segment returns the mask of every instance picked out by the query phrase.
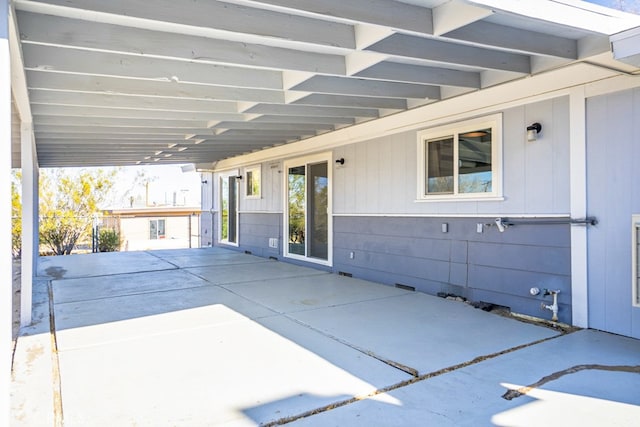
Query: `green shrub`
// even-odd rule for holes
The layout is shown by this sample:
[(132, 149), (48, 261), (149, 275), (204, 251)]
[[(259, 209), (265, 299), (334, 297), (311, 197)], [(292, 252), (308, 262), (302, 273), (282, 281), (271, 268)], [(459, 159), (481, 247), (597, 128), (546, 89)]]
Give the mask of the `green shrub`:
[(118, 251), (120, 247), (120, 235), (116, 230), (108, 228), (104, 228), (99, 230), (98, 248), (99, 252), (109, 252)]

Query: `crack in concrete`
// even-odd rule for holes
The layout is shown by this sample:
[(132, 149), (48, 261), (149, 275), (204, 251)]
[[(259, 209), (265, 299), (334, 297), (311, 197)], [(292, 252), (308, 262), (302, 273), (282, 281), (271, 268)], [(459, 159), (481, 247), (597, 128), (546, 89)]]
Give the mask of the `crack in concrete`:
[[(561, 337), (568, 334), (560, 334), (555, 336), (542, 339), (510, 348), (487, 355), (479, 356), (469, 361), (450, 366), (439, 370), (424, 374), (414, 376), (411, 378), (383, 388), (377, 389), (365, 395), (357, 396), (330, 404), (295, 415), (283, 418), (262, 424), (261, 427), (273, 427), (287, 424), (311, 416), (341, 407), (382, 394), (395, 390), (451, 372), (488, 360), (532, 346)], [(376, 359), (388, 364), (384, 359), (376, 357)], [(353, 348), (361, 352), (362, 350), (350, 345)], [(398, 366), (390, 365), (399, 370)], [(325, 335), (335, 339), (336, 338), (325, 334)], [(417, 373), (417, 370), (410, 368)], [(369, 354), (367, 351), (362, 353)], [(370, 356), (375, 357), (375, 355)]]
[(551, 374), (544, 377), (533, 384), (515, 389), (509, 390), (502, 395), (502, 399), (511, 400), (525, 395), (534, 389), (541, 387), (543, 385), (556, 380), (564, 376), (586, 370), (597, 370), (615, 372), (627, 372), (640, 374), (640, 365), (611, 365), (589, 364), (585, 364), (581, 365), (577, 365)]

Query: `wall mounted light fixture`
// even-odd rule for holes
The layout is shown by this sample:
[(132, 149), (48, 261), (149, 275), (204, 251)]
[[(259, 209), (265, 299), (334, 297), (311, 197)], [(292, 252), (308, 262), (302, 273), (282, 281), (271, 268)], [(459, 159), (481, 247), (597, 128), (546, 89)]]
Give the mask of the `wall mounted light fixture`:
[(533, 141), (537, 140), (538, 134), (541, 132), (542, 126), (540, 123), (536, 122), (526, 128), (527, 132), (527, 140), (529, 141)]
[(343, 158), (339, 158), (341, 159), (338, 159), (334, 162), (337, 164), (344, 165), (345, 161), (345, 159)]

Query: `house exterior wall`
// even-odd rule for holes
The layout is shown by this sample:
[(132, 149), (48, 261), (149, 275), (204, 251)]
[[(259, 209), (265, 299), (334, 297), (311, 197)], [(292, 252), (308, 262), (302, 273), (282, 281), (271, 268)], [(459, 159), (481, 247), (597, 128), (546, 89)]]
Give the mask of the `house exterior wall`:
[[(559, 321), (571, 323), (571, 270), (570, 228), (568, 224), (540, 224), (549, 219), (568, 218), (570, 210), (569, 159), (569, 96), (559, 97), (490, 112), (479, 116), (502, 113), (502, 174), (503, 196), (502, 200), (446, 201), (417, 201), (418, 161), (418, 129), (339, 146), (331, 150), (334, 159), (345, 158), (344, 165), (333, 164), (334, 253), (332, 270), (391, 285), (402, 284), (430, 294), (443, 292), (510, 307), (513, 311), (550, 319), (551, 313), (540, 309), (541, 296), (530, 296), (531, 287), (559, 290)], [(283, 233), (283, 193), (285, 173), (282, 159), (260, 163), (262, 174), (262, 193), (259, 199), (245, 199), (241, 183), (239, 205), (239, 243), (232, 248), (262, 256), (282, 257)], [(534, 224), (511, 226), (503, 234), (490, 225), (496, 217), (523, 218)], [(545, 123), (538, 141), (527, 142), (525, 128), (533, 122)], [(278, 239), (278, 249), (268, 247), (270, 237)], [(243, 175), (243, 168), (256, 165), (248, 164), (237, 168), (238, 174)], [(218, 213), (219, 201), (214, 196), (214, 211)], [(220, 173), (214, 173), (215, 193)], [(448, 224), (448, 233), (442, 233), (442, 223)], [(478, 224), (483, 224), (483, 233), (477, 233)], [(467, 118), (479, 117), (470, 113)]]
[(587, 162), (588, 166), (587, 185), (588, 214), (599, 218), (598, 226), (590, 228), (588, 233), (589, 327), (634, 337), (640, 339), (640, 308), (632, 304), (632, 214), (640, 214), (640, 171), (637, 164), (640, 156), (640, 135), (637, 131), (637, 123), (640, 116), (640, 87), (614, 93), (594, 97), (587, 99)]

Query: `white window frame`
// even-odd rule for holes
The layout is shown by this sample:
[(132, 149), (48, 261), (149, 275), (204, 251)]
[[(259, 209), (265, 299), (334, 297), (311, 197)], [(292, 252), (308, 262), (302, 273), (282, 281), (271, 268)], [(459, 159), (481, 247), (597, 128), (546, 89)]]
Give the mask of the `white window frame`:
[[(333, 266), (333, 172), (332, 153), (328, 152), (284, 160), (283, 164), (283, 233), (282, 244), (284, 257), (306, 262), (327, 266)], [(327, 248), (328, 252), (326, 260), (290, 253), (288, 243), (289, 231), (288, 180), (288, 171), (290, 167), (303, 164), (307, 167), (312, 164), (326, 162), (329, 183), (328, 190), (327, 210), (328, 216), (328, 236)], [(309, 225), (305, 217), (305, 227)]]
[[(258, 164), (244, 168), (244, 175), (243, 184), (244, 190), (243, 192), (246, 199), (261, 199), (262, 179), (262, 165)], [(259, 176), (259, 181), (258, 190), (257, 194), (249, 194), (249, 185), (250, 187), (249, 172), (253, 176)]]
[(640, 214), (634, 214), (632, 217), (632, 225), (631, 229), (632, 237), (632, 263), (631, 261), (632, 269), (632, 305), (635, 307), (640, 307), (640, 280), (638, 280), (638, 273), (640, 266), (638, 265), (640, 261), (638, 258), (638, 240), (637, 235), (640, 228)]
[[(222, 189), (222, 181), (232, 176), (238, 176), (239, 172), (238, 169), (224, 171), (218, 174), (217, 185), (218, 194), (217, 201), (218, 207), (217, 211), (218, 215), (217, 240), (219, 244), (239, 247), (240, 243), (240, 229), (239, 225), (240, 217), (239, 213), (240, 209), (240, 191), (238, 191), (236, 203), (237, 204), (236, 209), (237, 210), (235, 231), (236, 233), (236, 242), (230, 242), (227, 240), (223, 240), (222, 235), (222, 220), (223, 212)], [(241, 179), (239, 185), (243, 185)]]
[[(166, 218), (150, 218), (148, 223), (149, 225), (149, 233), (148, 231), (149, 240), (162, 240), (166, 239), (166, 233), (167, 223)], [(156, 223), (156, 233), (155, 238), (151, 238), (151, 225), (152, 221)], [(161, 237), (159, 233), (158, 234), (160, 220), (164, 222), (164, 233)]]
[[(448, 201), (503, 200), (502, 185), (503, 174), (502, 159), (502, 113), (492, 115), (428, 129), (418, 132), (417, 145), (418, 160), (417, 171), (417, 194), (416, 201), (422, 202), (429, 201)], [(492, 136), (491, 146), (492, 168), (492, 191), (481, 193), (457, 193), (458, 183), (458, 168), (455, 164), (455, 159), (458, 159), (458, 140), (457, 135), (484, 128), (491, 128)], [(454, 136), (454, 192), (450, 194), (428, 194), (426, 186), (426, 168), (427, 142), (448, 136)]]

